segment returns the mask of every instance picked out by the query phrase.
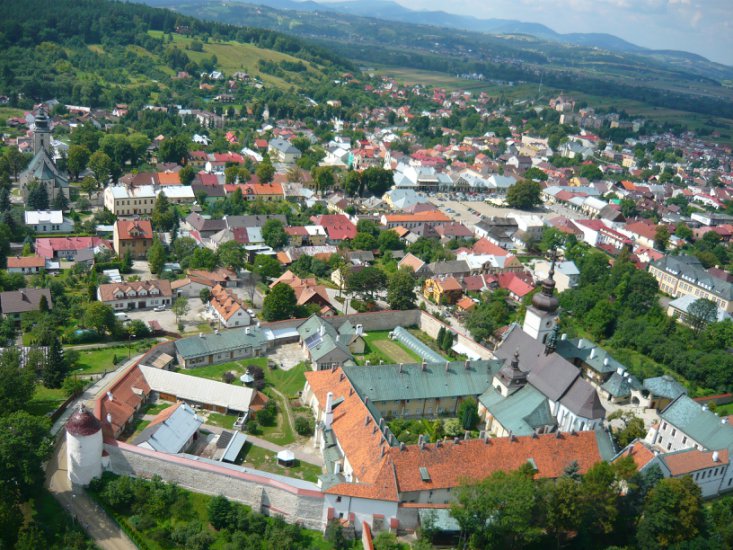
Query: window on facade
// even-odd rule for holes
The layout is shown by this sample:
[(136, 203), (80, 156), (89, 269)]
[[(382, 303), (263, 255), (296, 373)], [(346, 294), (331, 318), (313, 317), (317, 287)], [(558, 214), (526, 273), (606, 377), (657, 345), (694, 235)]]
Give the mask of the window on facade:
[(342, 501), (342, 497), (341, 496), (337, 496), (336, 501), (336, 502), (340, 502)]
[(676, 434), (676, 429), (672, 429), (671, 435), (672, 435), (673, 438)]
[(667, 448), (668, 451), (671, 450), (671, 443), (668, 443)]
[(665, 421), (662, 425), (662, 430), (666, 430), (667, 426), (667, 424)]
[(687, 438), (688, 437), (684, 436), (682, 442), (683, 445), (686, 444), (687, 440)]

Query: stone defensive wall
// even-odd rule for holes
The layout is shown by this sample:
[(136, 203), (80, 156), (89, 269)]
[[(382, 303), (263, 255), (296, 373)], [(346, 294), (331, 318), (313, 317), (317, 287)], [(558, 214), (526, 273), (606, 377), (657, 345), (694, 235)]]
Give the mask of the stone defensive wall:
[(105, 443), (105, 450), (109, 456), (109, 470), (117, 474), (145, 478), (157, 475), (167, 482), (176, 484), (191, 491), (212, 495), (221, 495), (249, 506), (255, 511), (274, 516), (282, 516), (287, 522), (300, 524), (307, 528), (321, 531), (325, 528), (323, 511), (324, 495), (315, 484), (293, 479), (290, 483), (285, 476), (276, 476), (254, 470), (239, 471), (228, 467), (196, 460), (185, 456), (162, 453), (115, 441)]

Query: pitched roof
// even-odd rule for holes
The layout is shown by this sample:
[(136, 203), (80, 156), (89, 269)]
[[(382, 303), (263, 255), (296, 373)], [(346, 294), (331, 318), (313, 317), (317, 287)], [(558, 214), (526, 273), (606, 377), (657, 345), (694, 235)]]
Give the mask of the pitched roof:
[(385, 218), (388, 224), (395, 223), (426, 223), (424, 222), (438, 223), (442, 222), (447, 223), (452, 221), (450, 217), (438, 210), (430, 210), (415, 213), (413, 214), (393, 214), (385, 215)]
[[(591, 430), (574, 434), (544, 434), (536, 437), (490, 438), (487, 443), (479, 439), (457, 442), (446, 442), (441, 445), (427, 444), (422, 449), (416, 445), (407, 446), (403, 451), (391, 447), (389, 455), (394, 462), (395, 471), (400, 492), (408, 492), (455, 487), (465, 479), (482, 480), (497, 471), (514, 471), (531, 460), (540, 478), (556, 478), (562, 475), (569, 464), (577, 462), (581, 474), (587, 472), (592, 465), (602, 460), (596, 433)], [(426, 468), (429, 480), (423, 480), (420, 468)]]
[(210, 304), (225, 321), (227, 321), (233, 316), (239, 312), (244, 312), (245, 310), (240, 300), (234, 293), (218, 284), (212, 288), (211, 295)]
[(655, 454), (643, 440), (639, 440), (637, 439), (620, 452), (617, 456), (615, 460), (629, 456), (631, 457), (638, 471), (642, 469), (655, 458)]
[(472, 249), (474, 253), (479, 254), (490, 254), (498, 256), (505, 256), (509, 254), (509, 252), (485, 238), (481, 238), (474, 244)]
[(7, 258), (7, 268), (44, 268), (46, 260), (42, 257), (35, 255), (33, 256), (16, 256)]
[(118, 239), (123, 240), (148, 239), (153, 239), (153, 232), (151, 222), (150, 220), (116, 220), (116, 224)]
[(51, 294), (49, 289), (24, 288), (19, 290), (0, 292), (0, 311), (4, 314), (15, 314), (35, 311), (39, 311), (41, 298), (45, 296), (49, 310), (53, 307)]
[(660, 414), (661, 419), (668, 422), (707, 449), (719, 449), (733, 445), (733, 426), (722, 420), (714, 413), (685, 395), (680, 395), (669, 404)]
[(127, 298), (118, 298), (114, 295), (121, 291), (126, 295), (132, 291), (136, 298), (140, 291), (145, 291), (147, 296), (151, 295), (151, 290), (156, 289), (161, 297), (168, 297), (172, 296), (172, 292), (171, 281), (164, 279), (158, 280), (135, 281), (127, 282), (99, 284), (98, 293), (103, 302)]
[[(695, 449), (686, 449), (686, 450), (659, 455), (659, 458), (662, 462), (669, 470), (672, 476), (680, 476), (693, 473), (697, 471), (718, 466), (727, 465), (729, 462), (729, 453), (728, 449), (724, 449), (712, 451), (702, 451)], [(714, 456), (718, 460), (713, 460)]]
[(411, 253), (407, 253), (400, 261), (398, 264), (398, 268), (408, 267), (413, 269), (416, 274), (425, 264), (421, 259)]
[(254, 327), (247, 327), (219, 331), (219, 333), (211, 334), (205, 334), (180, 339), (175, 342), (176, 351), (185, 359), (189, 359), (221, 353), (249, 346), (255, 348), (259, 347), (267, 341), (267, 336), (264, 330)]

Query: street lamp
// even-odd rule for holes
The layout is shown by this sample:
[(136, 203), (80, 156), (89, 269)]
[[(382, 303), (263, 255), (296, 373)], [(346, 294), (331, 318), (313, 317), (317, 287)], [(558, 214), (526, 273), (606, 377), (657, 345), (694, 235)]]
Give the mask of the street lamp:
[(132, 333), (130, 333), (128, 339), (128, 359), (132, 358), (131, 357), (131, 343), (132, 339), (134, 339), (136, 335)]

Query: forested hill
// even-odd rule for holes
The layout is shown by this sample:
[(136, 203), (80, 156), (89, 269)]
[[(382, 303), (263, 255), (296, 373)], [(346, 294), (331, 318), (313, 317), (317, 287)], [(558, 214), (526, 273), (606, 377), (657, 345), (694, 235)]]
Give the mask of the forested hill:
[[(227, 61), (257, 74), (256, 64), (301, 63), (303, 68), (290, 74), (284, 71), (269, 80), (277, 87), (296, 86), (310, 80), (322, 79), (327, 72), (352, 70), (350, 63), (324, 49), (274, 31), (203, 21), (163, 9), (143, 5), (103, 0), (6, 0), (1, 3), (6, 16), (0, 19), (0, 94), (14, 98), (19, 94), (28, 99), (46, 99), (55, 97), (63, 101), (94, 106), (129, 101), (131, 94), (166, 92), (167, 85), (178, 71), (196, 72), (216, 68), (220, 61), (208, 45), (210, 40), (229, 46)], [(173, 40), (171, 35), (177, 30), (183, 31), (185, 40)], [(190, 48), (192, 42), (203, 43), (201, 47)]]

